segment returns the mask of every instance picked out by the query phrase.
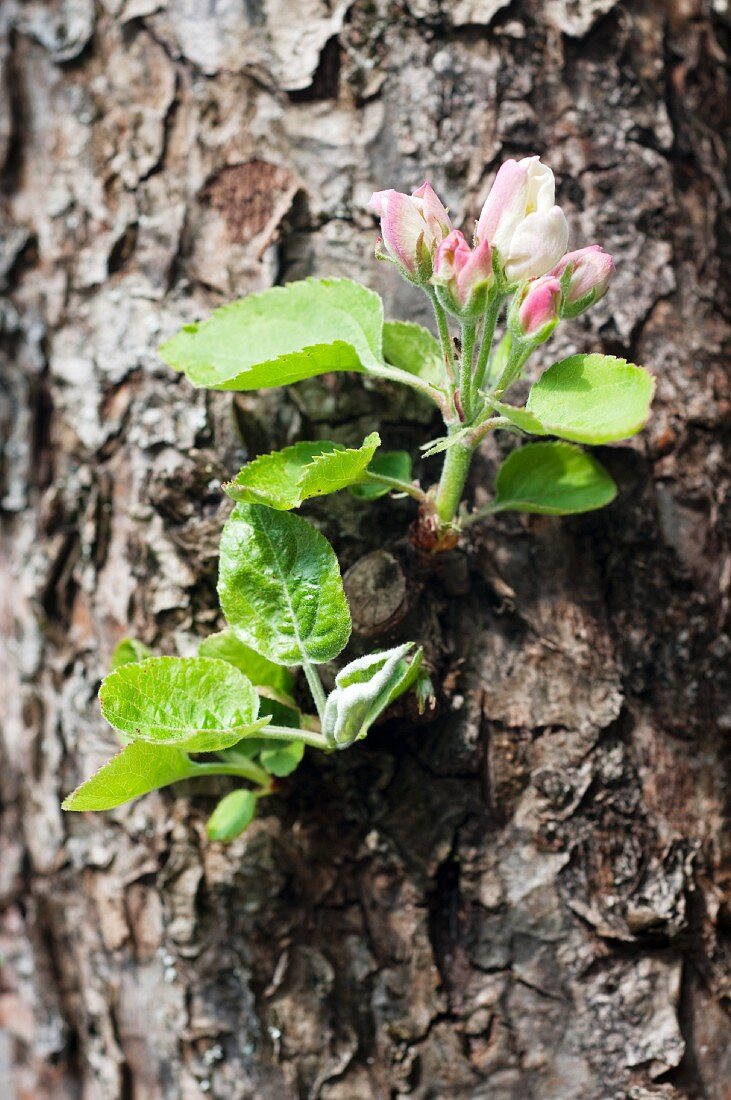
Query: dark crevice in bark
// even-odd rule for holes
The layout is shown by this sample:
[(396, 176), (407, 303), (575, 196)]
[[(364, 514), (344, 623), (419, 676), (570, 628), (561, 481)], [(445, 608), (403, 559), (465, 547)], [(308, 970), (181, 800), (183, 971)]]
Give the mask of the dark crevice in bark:
[(337, 98), (338, 94), (341, 70), (341, 48), (338, 36), (334, 36), (326, 42), (321, 51), (319, 61), (314, 73), (311, 84), (305, 88), (287, 91), (287, 96), (292, 103), (302, 103), (313, 102)]

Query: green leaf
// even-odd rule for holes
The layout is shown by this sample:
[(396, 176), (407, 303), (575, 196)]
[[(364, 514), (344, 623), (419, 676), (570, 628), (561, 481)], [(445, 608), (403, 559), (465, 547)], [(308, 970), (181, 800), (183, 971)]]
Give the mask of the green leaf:
[(205, 658), (155, 657), (137, 664), (125, 664), (103, 680), (100, 692), (102, 714), (111, 725), (133, 739), (159, 744), (174, 744), (191, 752), (206, 752), (226, 748), (263, 725), (268, 719), (257, 722), (259, 699), (250, 681), (237, 669), (224, 661)]
[(110, 672), (125, 664), (138, 662), (153, 656), (153, 651), (136, 639), (130, 638), (125, 638), (116, 646), (111, 658), (110, 667)]
[(268, 688), (287, 699), (291, 697), (294, 688), (295, 678), (287, 668), (270, 661), (243, 643), (232, 630), (225, 630), (203, 639), (198, 648), (198, 656), (223, 660), (236, 667), (257, 687)]
[(339, 444), (326, 441), (298, 443), (281, 451), (259, 457), (241, 469), (234, 480), (223, 486), (230, 497), (239, 502), (263, 504), (278, 510), (297, 508), (308, 498), (337, 491), (360, 481), (380, 442), (379, 434), (373, 431), (364, 441), (360, 448), (347, 449)]
[(520, 430), (529, 434), (542, 435), (549, 434), (543, 425), (534, 414), (528, 411), (524, 408), (517, 408), (501, 402), (493, 401), (493, 407), (496, 412), (505, 417)]
[(336, 676), (335, 687), (328, 698), (323, 719), (323, 732), (335, 747), (344, 748), (366, 735), (371, 725), (390, 704), (413, 684), (419, 673), (423, 652), (419, 648), (410, 663), (404, 659), (413, 647), (413, 642), (392, 649), (360, 658), (347, 665)]
[[(367, 469), (367, 473), (372, 473), (382, 476), (409, 482), (412, 477), (412, 462), (411, 457), (406, 451), (395, 451), (391, 452), (382, 452), (374, 456)], [(365, 482), (351, 486), (350, 491), (354, 497), (364, 500), (375, 500), (394, 490), (388, 486)]]
[(559, 442), (541, 442), (527, 445), (511, 453), (499, 469), (496, 481), (496, 496), (492, 508), (496, 511), (513, 510), (543, 514), (561, 515), (584, 512), (605, 506), (613, 500), (616, 494), (616, 485), (605, 469), (591, 456), (571, 444)]
[(434, 335), (427, 329), (415, 323), (398, 321), (386, 321), (383, 327), (383, 353), (387, 362), (427, 381), (438, 387), (444, 387), (445, 375), (440, 344)]
[(257, 800), (253, 791), (241, 788), (233, 791), (226, 795), (218, 804), (209, 818), (207, 825), (207, 832), (210, 839), (214, 841), (229, 842), (233, 840), (243, 832), (255, 817)]
[(154, 790), (187, 778), (193, 773), (194, 767), (184, 752), (177, 748), (165, 745), (154, 745), (139, 741), (129, 744), (66, 798), (62, 805), (63, 810), (79, 811), (107, 810)]
[(283, 742), (277, 747), (268, 748), (261, 753), (260, 762), (269, 773), (279, 778), (283, 778), (294, 772), (303, 758), (305, 746), (300, 740), (290, 742)]
[(160, 348), (158, 354), (170, 367), (184, 372), (195, 386), (227, 390), (248, 390), (285, 385), (319, 374), (332, 371), (365, 371), (382, 363), (383, 312), (380, 297), (363, 286), (346, 279), (307, 279), (239, 300), (217, 309), (207, 321), (186, 326)]
[(285, 665), (300, 665), (307, 661), (321, 663), (331, 660), (343, 649), (350, 635), (351, 622), (336, 556), (326, 539), (301, 517), (253, 504), (238, 504), (225, 525), (220, 544), (218, 593), (224, 616), (240, 639), (273, 662)]
[[(235, 745), (219, 754), (221, 758), (231, 762), (239, 760), (251, 760), (258, 756), (261, 763), (276, 775), (281, 773), (272, 771), (264, 761), (265, 754), (270, 752), (276, 754), (284, 750), (283, 761), (291, 761), (295, 756), (297, 764), (301, 760), (304, 749), (304, 742), (281, 742), (265, 737), (246, 737)], [(260, 695), (260, 716), (267, 715), (275, 725), (296, 729), (300, 727), (302, 716), (296, 708), (283, 705), (275, 700)], [(302, 746), (301, 749), (291, 746)]]
[(524, 410), (513, 409), (509, 406), (499, 405), (499, 411), (519, 427), (532, 434), (553, 435), (572, 441), (590, 444), (603, 444), (627, 438), (639, 432), (647, 421), (655, 385), (655, 379), (642, 368), (615, 357), (598, 354), (579, 354), (551, 366), (533, 386)]
[(315, 457), (305, 469), (298, 486), (303, 500), (316, 495), (323, 495), (340, 490), (359, 481), (363, 475), (381, 441), (377, 431), (367, 436), (360, 448), (354, 449), (339, 449)]
[[(261, 717), (267, 715), (273, 724), (293, 728), (299, 728), (301, 719), (300, 711), (293, 705), (283, 703), (278, 700), (260, 694), (260, 708), (259, 713)], [(267, 740), (267, 744), (271, 744), (271, 740), (263, 739)]]

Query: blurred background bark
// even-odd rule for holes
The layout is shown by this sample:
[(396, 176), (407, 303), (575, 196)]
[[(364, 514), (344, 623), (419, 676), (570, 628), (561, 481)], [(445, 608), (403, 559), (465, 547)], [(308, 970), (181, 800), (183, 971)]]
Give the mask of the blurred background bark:
[[(3, 165), (1, 330), (3, 725), (0, 743), (0, 1093), (11, 1100), (384, 1099), (585, 1100), (731, 1097), (729, 857), (724, 742), (731, 724), (728, 623), (729, 558), (729, 18), (724, 0), (399, 0), (7, 0), (2, 9), (0, 156)], [(496, 518), (427, 573), (404, 537), (413, 514), (409, 501), (365, 506), (342, 494), (309, 509), (340, 552), (353, 602), (359, 643), (422, 639), (443, 694), (431, 722), (396, 714), (352, 752), (308, 761), (250, 830), (228, 849), (206, 842), (204, 820), (229, 781), (169, 790), (107, 815), (62, 815), (59, 800), (112, 752), (115, 737), (100, 719), (95, 695), (115, 643), (129, 632), (165, 652), (190, 652), (196, 637), (216, 628), (216, 545), (225, 514), (218, 482), (256, 451), (319, 435), (357, 442), (378, 421), (387, 445), (414, 448), (438, 430), (416, 398), (340, 376), (246, 398), (195, 392), (154, 357), (159, 340), (226, 299), (312, 273), (357, 277), (384, 294), (388, 315), (427, 320), (418, 295), (371, 258), (376, 231), (365, 206), (372, 189), (432, 182), (459, 224), (471, 225), (500, 159), (539, 152), (553, 166), (575, 246), (598, 241), (618, 258), (610, 295), (585, 320), (566, 325), (543, 356), (600, 348), (646, 364), (659, 379), (654, 415), (644, 435), (601, 454), (622, 488), (610, 509), (579, 519)], [(500, 457), (491, 441), (472, 478), (478, 500)]]

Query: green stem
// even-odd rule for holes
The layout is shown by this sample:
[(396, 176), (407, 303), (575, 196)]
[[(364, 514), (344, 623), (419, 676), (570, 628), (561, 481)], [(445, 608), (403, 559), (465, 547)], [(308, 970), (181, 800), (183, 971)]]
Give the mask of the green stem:
[[(318, 673), (314, 666), (304, 658), (303, 667), (310, 689), (321, 722), (323, 718), (326, 702), (326, 697), (324, 689)], [(266, 728), (270, 731), (273, 727), (270, 726)]]
[(437, 387), (413, 374), (389, 364), (373, 364), (365, 368), (365, 373), (371, 376), (385, 379), (415, 389), (431, 400), (440, 410), (443, 416), (447, 416), (449, 412), (449, 407), (446, 395)]
[(456, 515), (462, 496), (474, 450), (472, 446), (456, 443), (447, 450), (435, 502), (436, 513), (442, 524), (447, 525), (452, 523)]
[(455, 378), (455, 371), (453, 358), (451, 338), (445, 311), (439, 302), (434, 289), (429, 286), (427, 293), (432, 303), (444, 361), (446, 373), (449, 380), (453, 382)]
[(312, 747), (324, 750), (331, 748), (330, 744), (323, 734), (299, 728), (282, 727), (274, 725), (265, 726), (260, 732), (260, 735), (268, 739), (287, 741), (301, 741)]
[(198, 763), (190, 760), (191, 769), (189, 774), (190, 778), (202, 777), (208, 775), (228, 775), (247, 779), (263, 787), (268, 785), (270, 777), (267, 772), (252, 761), (241, 761), (235, 764), (222, 762)]
[(473, 377), (473, 384), (471, 400), (472, 404), (476, 409), (479, 394), (483, 384), (487, 367), (492, 349), (495, 329), (502, 302), (502, 296), (497, 293), (491, 299), (486, 310), (481, 345)]
[(483, 419), (477, 420), (466, 435), (466, 444), (474, 448), (486, 437), (489, 432), (498, 428), (512, 429), (517, 432), (519, 431), (512, 422), (506, 416), (493, 416), (489, 410)]
[(476, 333), (476, 325), (472, 323), (464, 323), (462, 327), (462, 345), (459, 384), (459, 397), (465, 422), (470, 424), (473, 414), (474, 403), (472, 399), (473, 387), (472, 373), (473, 357)]
[(491, 503), (465, 517), (461, 525), (464, 528), (468, 527), (479, 521), (503, 510), (502, 506), (492, 501)]
[(396, 491), (407, 494), (422, 503), (426, 500), (426, 494), (422, 489), (412, 483), (406, 482), (399, 479), (366, 471), (362, 479), (361, 483), (368, 484), (368, 483), (386, 486)]
[(496, 385), (494, 393), (499, 400), (517, 378), (526, 361), (541, 341), (519, 340), (514, 343), (507, 365)]

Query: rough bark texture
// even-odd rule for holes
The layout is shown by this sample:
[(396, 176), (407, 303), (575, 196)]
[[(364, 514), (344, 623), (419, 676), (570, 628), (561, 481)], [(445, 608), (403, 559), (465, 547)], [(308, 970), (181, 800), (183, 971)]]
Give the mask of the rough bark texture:
[[(3, 161), (1, 477), (3, 634), (0, 881), (0, 1091), (5, 1098), (284, 1100), (708, 1098), (731, 1097), (729, 852), (723, 739), (731, 725), (728, 676), (728, 362), (730, 319), (728, 250), (729, 25), (724, 2), (627, 0), (216, 0), (11, 0), (2, 7), (0, 157)], [(384, 293), (390, 315), (426, 319), (419, 296), (371, 258), (375, 226), (363, 207), (374, 187), (417, 185), (427, 174), (459, 220), (471, 222), (498, 161), (540, 150), (554, 168), (576, 243), (598, 240), (618, 257), (614, 288), (587, 321), (570, 324), (545, 353), (597, 348), (643, 361), (659, 378), (653, 421), (641, 438), (602, 453), (623, 489), (612, 508), (580, 520), (501, 518), (481, 528), (464, 547), (427, 566), (407, 546), (410, 501), (364, 506), (341, 494), (309, 509), (335, 543), (346, 569), (361, 640), (423, 639), (442, 694), (431, 722), (395, 715), (358, 748), (328, 760), (314, 755), (244, 837), (227, 849), (205, 841), (204, 819), (228, 781), (175, 789), (106, 815), (62, 815), (60, 797), (111, 753), (115, 738), (100, 719), (95, 694), (115, 642), (129, 632), (166, 652), (185, 652), (216, 624), (216, 543), (224, 515), (218, 483), (253, 452), (316, 433), (356, 441), (378, 420), (387, 444), (413, 448), (438, 432), (429, 412), (413, 396), (341, 376), (243, 399), (195, 392), (154, 358), (159, 339), (227, 298), (311, 273), (354, 275)], [(478, 500), (500, 455), (489, 443), (471, 479)]]

